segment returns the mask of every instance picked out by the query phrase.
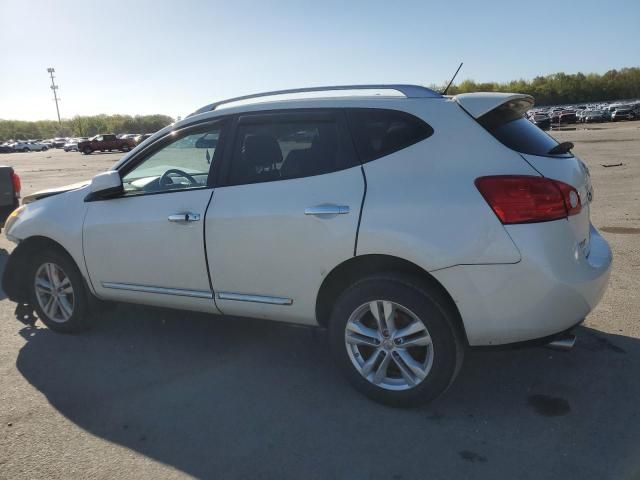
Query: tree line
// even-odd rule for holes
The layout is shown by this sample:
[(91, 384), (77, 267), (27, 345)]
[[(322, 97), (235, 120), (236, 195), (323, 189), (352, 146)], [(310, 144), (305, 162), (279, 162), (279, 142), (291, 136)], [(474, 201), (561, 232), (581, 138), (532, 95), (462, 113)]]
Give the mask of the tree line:
[(70, 119), (63, 119), (60, 125), (57, 121), (51, 120), (30, 121), (8, 120), (0, 120), (0, 140), (15, 139), (19, 140), (30, 139), (44, 139), (56, 137), (89, 137), (101, 133), (152, 133), (172, 123), (173, 119), (166, 115), (102, 115), (91, 116), (76, 116)]
[[(472, 80), (465, 80), (449, 89), (448, 94), (452, 94), (485, 91), (498, 91), (529, 94), (534, 97), (537, 105), (551, 105), (634, 99), (640, 98), (640, 67), (618, 69), (610, 70), (603, 74), (592, 73), (588, 74), (578, 73), (574, 74), (558, 73), (545, 76), (538, 76), (531, 80), (516, 80), (505, 83), (490, 82), (486, 83), (478, 83)], [(438, 90), (442, 91), (443, 87)]]

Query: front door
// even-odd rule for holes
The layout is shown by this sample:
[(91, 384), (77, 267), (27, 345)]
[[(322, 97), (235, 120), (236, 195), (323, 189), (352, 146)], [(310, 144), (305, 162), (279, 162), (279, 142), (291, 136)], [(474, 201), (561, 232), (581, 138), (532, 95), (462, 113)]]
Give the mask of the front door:
[(125, 165), (120, 172), (123, 179), (124, 193), (120, 197), (90, 202), (84, 225), (84, 253), (91, 283), (99, 298), (162, 306), (217, 312), (208, 273), (204, 240), (204, 217), (213, 193), (209, 177), (211, 164), (217, 160), (217, 144), (224, 134), (224, 121), (219, 121), (170, 135), (153, 145), (150, 152)]

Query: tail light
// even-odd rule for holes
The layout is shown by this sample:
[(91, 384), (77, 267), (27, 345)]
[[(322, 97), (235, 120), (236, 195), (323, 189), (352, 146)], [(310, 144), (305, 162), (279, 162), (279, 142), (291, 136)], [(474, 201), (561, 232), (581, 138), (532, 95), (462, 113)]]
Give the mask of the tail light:
[(13, 171), (11, 175), (12, 177), (12, 181), (14, 193), (15, 197), (18, 198), (20, 197), (21, 186), (21, 182), (19, 176), (14, 172)]
[(555, 220), (578, 214), (581, 210), (580, 196), (575, 188), (563, 182), (546, 178), (530, 176), (506, 175), (508, 176), (493, 176), (481, 177), (475, 180), (475, 185), (503, 224), (531, 223)]

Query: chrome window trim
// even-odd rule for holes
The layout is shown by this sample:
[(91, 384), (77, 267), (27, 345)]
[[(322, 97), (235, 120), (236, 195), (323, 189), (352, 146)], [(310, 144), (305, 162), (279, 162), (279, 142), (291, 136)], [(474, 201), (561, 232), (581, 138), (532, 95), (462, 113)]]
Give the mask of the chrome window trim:
[(244, 301), (244, 302), (261, 303), (276, 305), (290, 305), (294, 302), (292, 299), (284, 297), (264, 296), (260, 295), (244, 294), (232, 292), (217, 292), (217, 298), (221, 300)]
[(110, 282), (101, 282), (101, 285), (105, 288), (110, 289), (132, 291), (147, 293), (181, 296), (200, 298), (213, 299), (213, 294), (209, 291), (190, 290), (141, 285)]

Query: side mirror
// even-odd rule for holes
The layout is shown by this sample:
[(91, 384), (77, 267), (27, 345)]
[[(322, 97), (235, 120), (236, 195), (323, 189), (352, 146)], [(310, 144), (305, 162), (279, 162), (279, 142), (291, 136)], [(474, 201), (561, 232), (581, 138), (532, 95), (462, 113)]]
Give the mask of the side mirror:
[(101, 200), (113, 197), (119, 195), (123, 192), (123, 187), (121, 178), (119, 172), (115, 171), (107, 171), (93, 177), (90, 184), (90, 193), (85, 199), (85, 201), (90, 201)]

